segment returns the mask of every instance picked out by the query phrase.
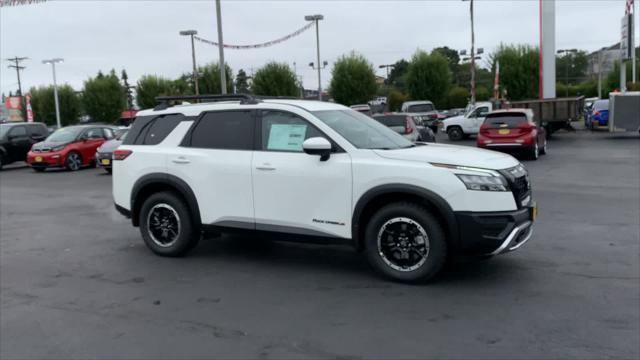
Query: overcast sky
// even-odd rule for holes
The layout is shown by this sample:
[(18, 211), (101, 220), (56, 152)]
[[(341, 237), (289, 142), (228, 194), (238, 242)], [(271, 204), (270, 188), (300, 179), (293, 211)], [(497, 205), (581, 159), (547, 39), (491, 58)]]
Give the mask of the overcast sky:
[[(41, 4), (0, 8), (0, 91), (6, 93), (17, 90), (16, 73), (4, 59), (15, 56), (28, 56), (22, 76), (23, 89), (52, 82), (51, 67), (40, 62), (45, 58), (60, 57), (66, 60), (57, 67), (58, 81), (80, 89), (84, 80), (100, 71), (127, 69), (132, 83), (143, 74), (156, 74), (173, 78), (191, 69), (190, 44), (186, 38), (178, 35), (180, 29), (197, 29), (203, 38), (217, 40), (215, 6), (214, 0), (191, 1), (153, 0), (123, 1), (51, 0)], [(304, 15), (320, 13), (326, 17), (320, 24), (321, 59), (332, 63), (341, 55), (354, 50), (363, 54), (376, 66), (409, 57), (418, 48), (426, 50), (445, 45), (459, 50), (470, 47), (469, 3), (456, 0), (424, 1), (307, 1), (301, 0), (279, 1), (255, 1), (227, 0), (222, 2), (224, 41), (229, 44), (255, 44), (278, 38), (304, 26)], [(579, 48), (591, 51), (619, 42), (620, 19), (624, 14), (625, 0), (556, 0), (557, 48)], [(490, 52), (500, 43), (525, 43), (538, 46), (538, 0), (518, 0), (492, 1), (475, 0), (476, 46)], [(296, 63), (298, 75), (303, 77), (305, 88), (317, 88), (316, 74), (307, 64), (315, 59), (315, 30), (311, 29), (297, 37), (273, 47), (254, 50), (225, 50), (225, 57), (235, 74), (241, 68), (250, 73), (269, 61)], [(217, 47), (196, 43), (197, 60), (201, 65), (218, 59)], [(329, 83), (330, 68), (323, 71), (323, 84)], [(377, 70), (383, 76), (384, 70)]]

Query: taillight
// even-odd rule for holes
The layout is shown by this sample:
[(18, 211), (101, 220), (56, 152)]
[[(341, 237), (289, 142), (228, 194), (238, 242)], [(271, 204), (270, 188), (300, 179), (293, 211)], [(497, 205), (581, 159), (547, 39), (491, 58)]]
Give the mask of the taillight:
[(598, 111), (595, 111), (593, 114), (593, 116), (599, 116), (602, 114)]
[(480, 128), (480, 133), (484, 134), (488, 134), (490, 129), (490, 125), (485, 123), (483, 123)]
[(518, 128), (522, 130), (524, 131), (522, 132), (530, 132), (536, 128), (537, 127), (533, 124), (529, 123), (524, 123), (518, 126)]
[(125, 160), (128, 156), (132, 154), (132, 150), (118, 149), (113, 152), (113, 160)]

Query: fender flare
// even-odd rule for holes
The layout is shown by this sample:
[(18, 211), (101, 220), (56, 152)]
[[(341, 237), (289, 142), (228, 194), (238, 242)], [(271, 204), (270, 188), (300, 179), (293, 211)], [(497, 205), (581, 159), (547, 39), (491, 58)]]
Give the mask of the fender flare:
[(139, 221), (138, 216), (142, 203), (139, 198), (142, 191), (149, 186), (160, 185), (171, 188), (184, 198), (196, 224), (201, 225), (201, 219), (197, 199), (193, 191), (187, 183), (175, 176), (163, 173), (150, 173), (137, 180), (132, 189), (130, 203), (131, 201), (131, 206), (132, 222), (134, 226), (139, 226)]
[(457, 221), (454, 212), (446, 200), (434, 192), (424, 188), (413, 185), (398, 183), (381, 185), (368, 190), (360, 197), (355, 206), (352, 217), (352, 238), (357, 249), (362, 249), (360, 242), (360, 236), (364, 231), (359, 224), (366, 219), (361, 219), (364, 210), (373, 200), (383, 195), (390, 194), (401, 194), (413, 196), (419, 201), (430, 205), (435, 210), (445, 223), (445, 230), (452, 245), (458, 246), (459, 240), (459, 231)]

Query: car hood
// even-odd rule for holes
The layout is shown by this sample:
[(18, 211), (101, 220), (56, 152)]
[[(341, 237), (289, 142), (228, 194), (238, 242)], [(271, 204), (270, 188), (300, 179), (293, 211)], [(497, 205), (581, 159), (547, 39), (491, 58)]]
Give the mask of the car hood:
[(520, 162), (510, 155), (494, 151), (464, 146), (430, 143), (425, 145), (417, 146), (411, 148), (391, 150), (374, 150), (376, 154), (384, 158), (390, 159), (436, 163), (460, 166), (474, 167), (495, 170), (499, 170), (514, 167)]
[(106, 142), (101, 145), (97, 150), (98, 152), (105, 153), (112, 152), (121, 145), (122, 141), (120, 140), (113, 139)]
[(449, 122), (454, 122), (459, 121), (463, 119), (464, 119), (464, 115), (458, 115), (456, 116), (450, 117), (443, 120), (442, 122), (445, 124), (447, 124)]
[(45, 149), (49, 149), (60, 146), (69, 144), (72, 142), (57, 142), (47, 141), (43, 141), (41, 142), (35, 143), (32, 148), (32, 149), (36, 150)]

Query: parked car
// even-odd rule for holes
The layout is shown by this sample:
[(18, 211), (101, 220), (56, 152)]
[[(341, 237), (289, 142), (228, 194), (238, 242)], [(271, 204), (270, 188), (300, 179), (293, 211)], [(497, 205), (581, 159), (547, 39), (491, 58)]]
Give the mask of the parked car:
[(365, 104), (356, 104), (358, 105), (354, 105), (350, 106), (350, 108), (358, 112), (371, 116), (372, 114), (372, 110), (370, 106), (371, 105)]
[(421, 125), (428, 126), (435, 133), (437, 133), (439, 124), (441, 117), (438, 112), (435, 108), (434, 104), (430, 101), (406, 101), (401, 106), (401, 112), (405, 113), (409, 113), (412, 115), (419, 116), (420, 118)]
[(6, 123), (0, 124), (0, 171), (4, 165), (20, 161), (25, 161), (28, 153), (32, 145), (45, 139), (48, 135), (48, 131), (45, 124), (37, 122)]
[(587, 122), (586, 124), (587, 128), (592, 129), (592, 130), (601, 127), (608, 127), (609, 111), (609, 99), (603, 100), (598, 100), (594, 102), (588, 114)]
[(114, 131), (114, 138), (105, 142), (97, 148), (95, 156), (97, 165), (103, 168), (107, 173), (112, 174), (112, 157), (113, 151), (119, 147), (124, 139), (128, 131), (128, 128), (119, 128)]
[(430, 142), (435, 142), (435, 135), (430, 128), (419, 125), (421, 122), (417, 116), (401, 113), (385, 113), (387, 114), (375, 115), (372, 117), (380, 123), (388, 127), (404, 137), (406, 139), (414, 143), (419, 141)]
[(106, 141), (114, 138), (114, 130), (111, 126), (97, 125), (79, 125), (66, 127), (57, 130), (43, 141), (33, 145), (27, 156), (27, 161), (34, 171), (41, 172), (49, 168), (62, 167), (74, 172), (84, 166), (95, 165), (95, 157), (96, 149)]
[(547, 141), (545, 128), (535, 123), (533, 110), (529, 109), (509, 109), (507, 110), (497, 110), (487, 115), (481, 127), (477, 140), (478, 147), (509, 152), (522, 153), (534, 160), (537, 160), (539, 156), (547, 153)]
[(441, 122), (443, 130), (447, 133), (450, 140), (455, 141), (461, 140), (471, 135), (476, 135), (479, 131), (480, 127), (484, 122), (485, 118), (493, 108), (492, 102), (477, 102), (474, 106), (469, 106), (467, 112), (463, 115), (451, 117)]
[(140, 111), (123, 143), (113, 154), (113, 194), (116, 209), (138, 227), (147, 248), (161, 256), (181, 256), (195, 247), (203, 232), (222, 233), (243, 231), (253, 234), (259, 231), (261, 239), (312, 241), (316, 243), (345, 243), (365, 252), (372, 267), (382, 274), (397, 281), (418, 282), (429, 280), (441, 270), (447, 258), (456, 254), (475, 254), (491, 256), (521, 248), (532, 236), (532, 226), (537, 213), (526, 168), (511, 156), (470, 147), (435, 144), (418, 146), (371, 118), (339, 104), (315, 101), (258, 99), (249, 95), (208, 96), (196, 97), (208, 102), (190, 105), (171, 106), (169, 101), (178, 97), (160, 98), (160, 104), (153, 109)]

